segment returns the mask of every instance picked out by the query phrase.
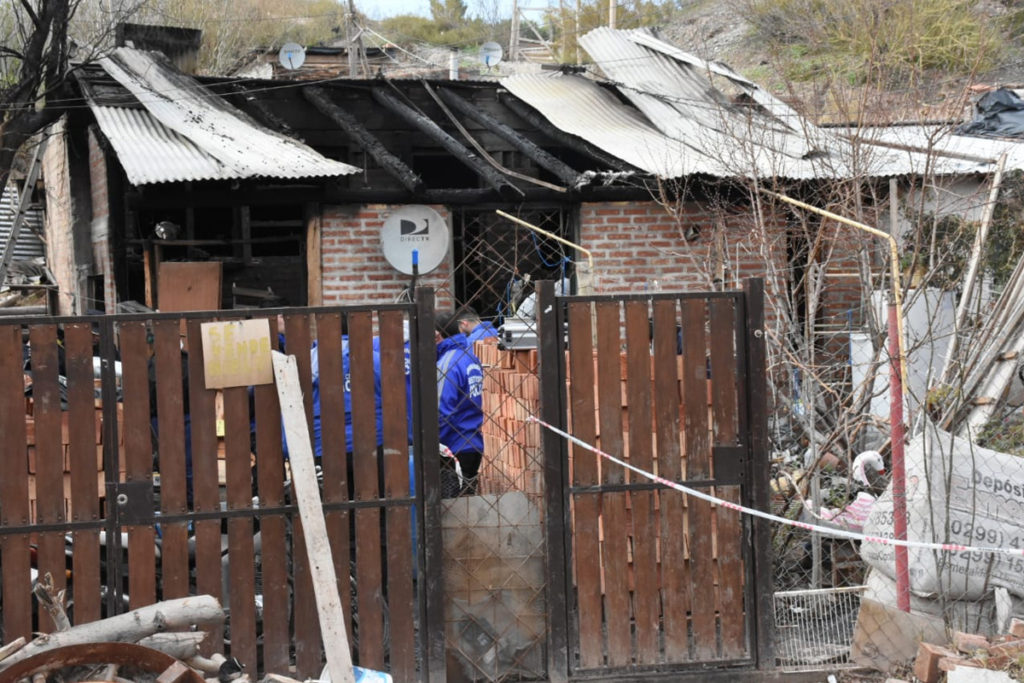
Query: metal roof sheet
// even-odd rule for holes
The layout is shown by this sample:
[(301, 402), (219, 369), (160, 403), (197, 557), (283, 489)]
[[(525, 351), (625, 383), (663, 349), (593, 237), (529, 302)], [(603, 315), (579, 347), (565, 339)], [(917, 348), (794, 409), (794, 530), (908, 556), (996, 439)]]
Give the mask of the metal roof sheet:
[[(834, 131), (816, 127), (783, 102), (724, 65), (703, 61), (641, 30), (629, 31), (598, 28), (581, 37), (581, 44), (633, 108), (590, 79), (577, 76), (516, 75), (501, 80), (504, 87), (542, 113), (556, 127), (587, 140), (607, 152), (657, 176), (671, 178), (697, 173), (723, 177), (843, 178), (858, 176), (889, 176), (925, 172), (952, 174), (993, 170), (983, 164), (965, 165), (963, 161), (946, 157), (935, 158), (920, 150), (901, 150), (876, 146), (865, 152)], [(711, 82), (711, 74), (723, 77), (758, 106), (734, 102)]]
[[(854, 136), (869, 145), (901, 147), (903, 158), (911, 153), (921, 157), (930, 156), (943, 174), (954, 175), (992, 172), (998, 157), (1004, 152), (1008, 153), (1005, 170), (1024, 170), (1024, 139), (998, 138), (955, 134), (949, 125), (902, 125), (846, 129), (848, 135)], [(899, 158), (900, 153), (890, 154), (891, 164), (888, 169), (891, 173), (908, 164)]]
[[(264, 127), (221, 98), (209, 93), (193, 79), (179, 72), (167, 62), (147, 52), (121, 47), (100, 62), (104, 70), (133, 94), (146, 109), (150, 117), (116, 119), (108, 115), (108, 122), (123, 139), (126, 158), (115, 145), (124, 166), (145, 167), (145, 182), (222, 178), (240, 179), (253, 177), (296, 178), (348, 175), (360, 171), (357, 167), (324, 157), (308, 146)], [(150, 137), (159, 137), (163, 158), (154, 160), (151, 148), (135, 146), (141, 140), (136, 135), (148, 129)], [(167, 168), (161, 164), (173, 161)], [(163, 130), (153, 127), (158, 122)]]
[(211, 156), (205, 153), (187, 138), (162, 125), (148, 111), (115, 107), (92, 106), (92, 110), (101, 129), (112, 145), (130, 182), (135, 185), (181, 181), (231, 179), (239, 176)]
[[(41, 208), (37, 206), (30, 206), (26, 213), (17, 241), (14, 246), (13, 258), (17, 260), (32, 259), (45, 256), (45, 246), (39, 236), (42, 232), (43, 217)], [(13, 220), (18, 201), (18, 193), (14, 188), (7, 186), (0, 195), (0, 253), (7, 240), (13, 226)]]

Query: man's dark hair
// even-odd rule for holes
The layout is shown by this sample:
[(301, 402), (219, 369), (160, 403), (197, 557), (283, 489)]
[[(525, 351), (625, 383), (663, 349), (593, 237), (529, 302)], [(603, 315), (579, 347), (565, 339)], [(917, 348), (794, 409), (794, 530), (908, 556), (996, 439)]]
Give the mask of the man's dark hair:
[(480, 319), (479, 315), (475, 309), (469, 305), (465, 305), (458, 309), (455, 314), (456, 322), (467, 321), (475, 323), (479, 323)]
[(450, 311), (444, 311), (437, 314), (435, 318), (435, 329), (440, 333), (443, 338), (447, 338), (459, 333), (458, 319), (455, 313)]

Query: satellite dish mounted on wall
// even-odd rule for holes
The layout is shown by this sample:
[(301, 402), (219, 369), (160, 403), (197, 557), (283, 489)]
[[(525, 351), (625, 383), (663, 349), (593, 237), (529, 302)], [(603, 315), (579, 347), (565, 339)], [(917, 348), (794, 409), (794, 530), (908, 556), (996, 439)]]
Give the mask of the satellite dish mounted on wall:
[(502, 61), (503, 55), (503, 49), (497, 42), (489, 41), (480, 46), (479, 53), (479, 59), (484, 66), (488, 68), (495, 66)]
[(413, 260), (417, 257), (419, 274), (429, 273), (443, 263), (448, 252), (449, 244), (449, 230), (443, 218), (429, 206), (411, 205), (393, 211), (386, 219), (381, 229), (381, 249), (386, 260), (399, 272), (409, 275), (413, 274)]
[(280, 50), (278, 56), (279, 63), (286, 69), (291, 70), (300, 68), (304, 62), (305, 58), (305, 50), (300, 44), (290, 42), (283, 45)]

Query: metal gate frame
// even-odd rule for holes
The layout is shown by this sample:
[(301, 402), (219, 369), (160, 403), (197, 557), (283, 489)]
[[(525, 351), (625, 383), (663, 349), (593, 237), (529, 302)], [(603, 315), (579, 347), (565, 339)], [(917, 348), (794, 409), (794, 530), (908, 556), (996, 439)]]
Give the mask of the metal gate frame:
[[(738, 680), (752, 675), (755, 679), (775, 667), (772, 645), (772, 593), (769, 527), (764, 519), (745, 517), (741, 520), (744, 540), (747, 658), (733, 661), (714, 660), (676, 665), (633, 666), (628, 669), (575, 672), (571, 650), (577, 642), (572, 611), (576, 610), (573, 578), (571, 510), (572, 492), (568, 469), (568, 445), (561, 436), (544, 429), (545, 483), (549, 587), (548, 671), (551, 681), (620, 679), (625, 675), (643, 680), (685, 676), (688, 672), (701, 680)], [(741, 445), (734, 451), (742, 460), (740, 504), (758, 509), (768, 510), (767, 416), (766, 361), (764, 330), (764, 285), (761, 279), (745, 280), (742, 292), (735, 292), (737, 356), (740, 411), (738, 440)], [(574, 301), (602, 301), (655, 300), (662, 295), (639, 295), (584, 297), (555, 297), (552, 282), (538, 283), (539, 311), (539, 350), (542, 420), (567, 431), (565, 302)], [(700, 487), (714, 485), (715, 481), (679, 482)], [(708, 296), (722, 297), (721, 291)], [(618, 486), (627, 490), (635, 485)]]

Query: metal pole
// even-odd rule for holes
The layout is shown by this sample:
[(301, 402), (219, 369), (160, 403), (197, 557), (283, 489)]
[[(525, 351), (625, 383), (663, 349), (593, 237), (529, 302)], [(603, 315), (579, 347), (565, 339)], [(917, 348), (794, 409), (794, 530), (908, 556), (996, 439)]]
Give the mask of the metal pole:
[[(905, 477), (904, 447), (903, 398), (901, 358), (899, 341), (899, 312), (897, 306), (891, 302), (888, 308), (888, 332), (891, 363), (890, 376), (890, 410), (892, 457), (893, 516), (894, 536), (897, 540), (907, 540), (907, 519)], [(907, 546), (896, 546), (895, 551), (897, 605), (900, 611), (910, 612), (908, 552)]]

